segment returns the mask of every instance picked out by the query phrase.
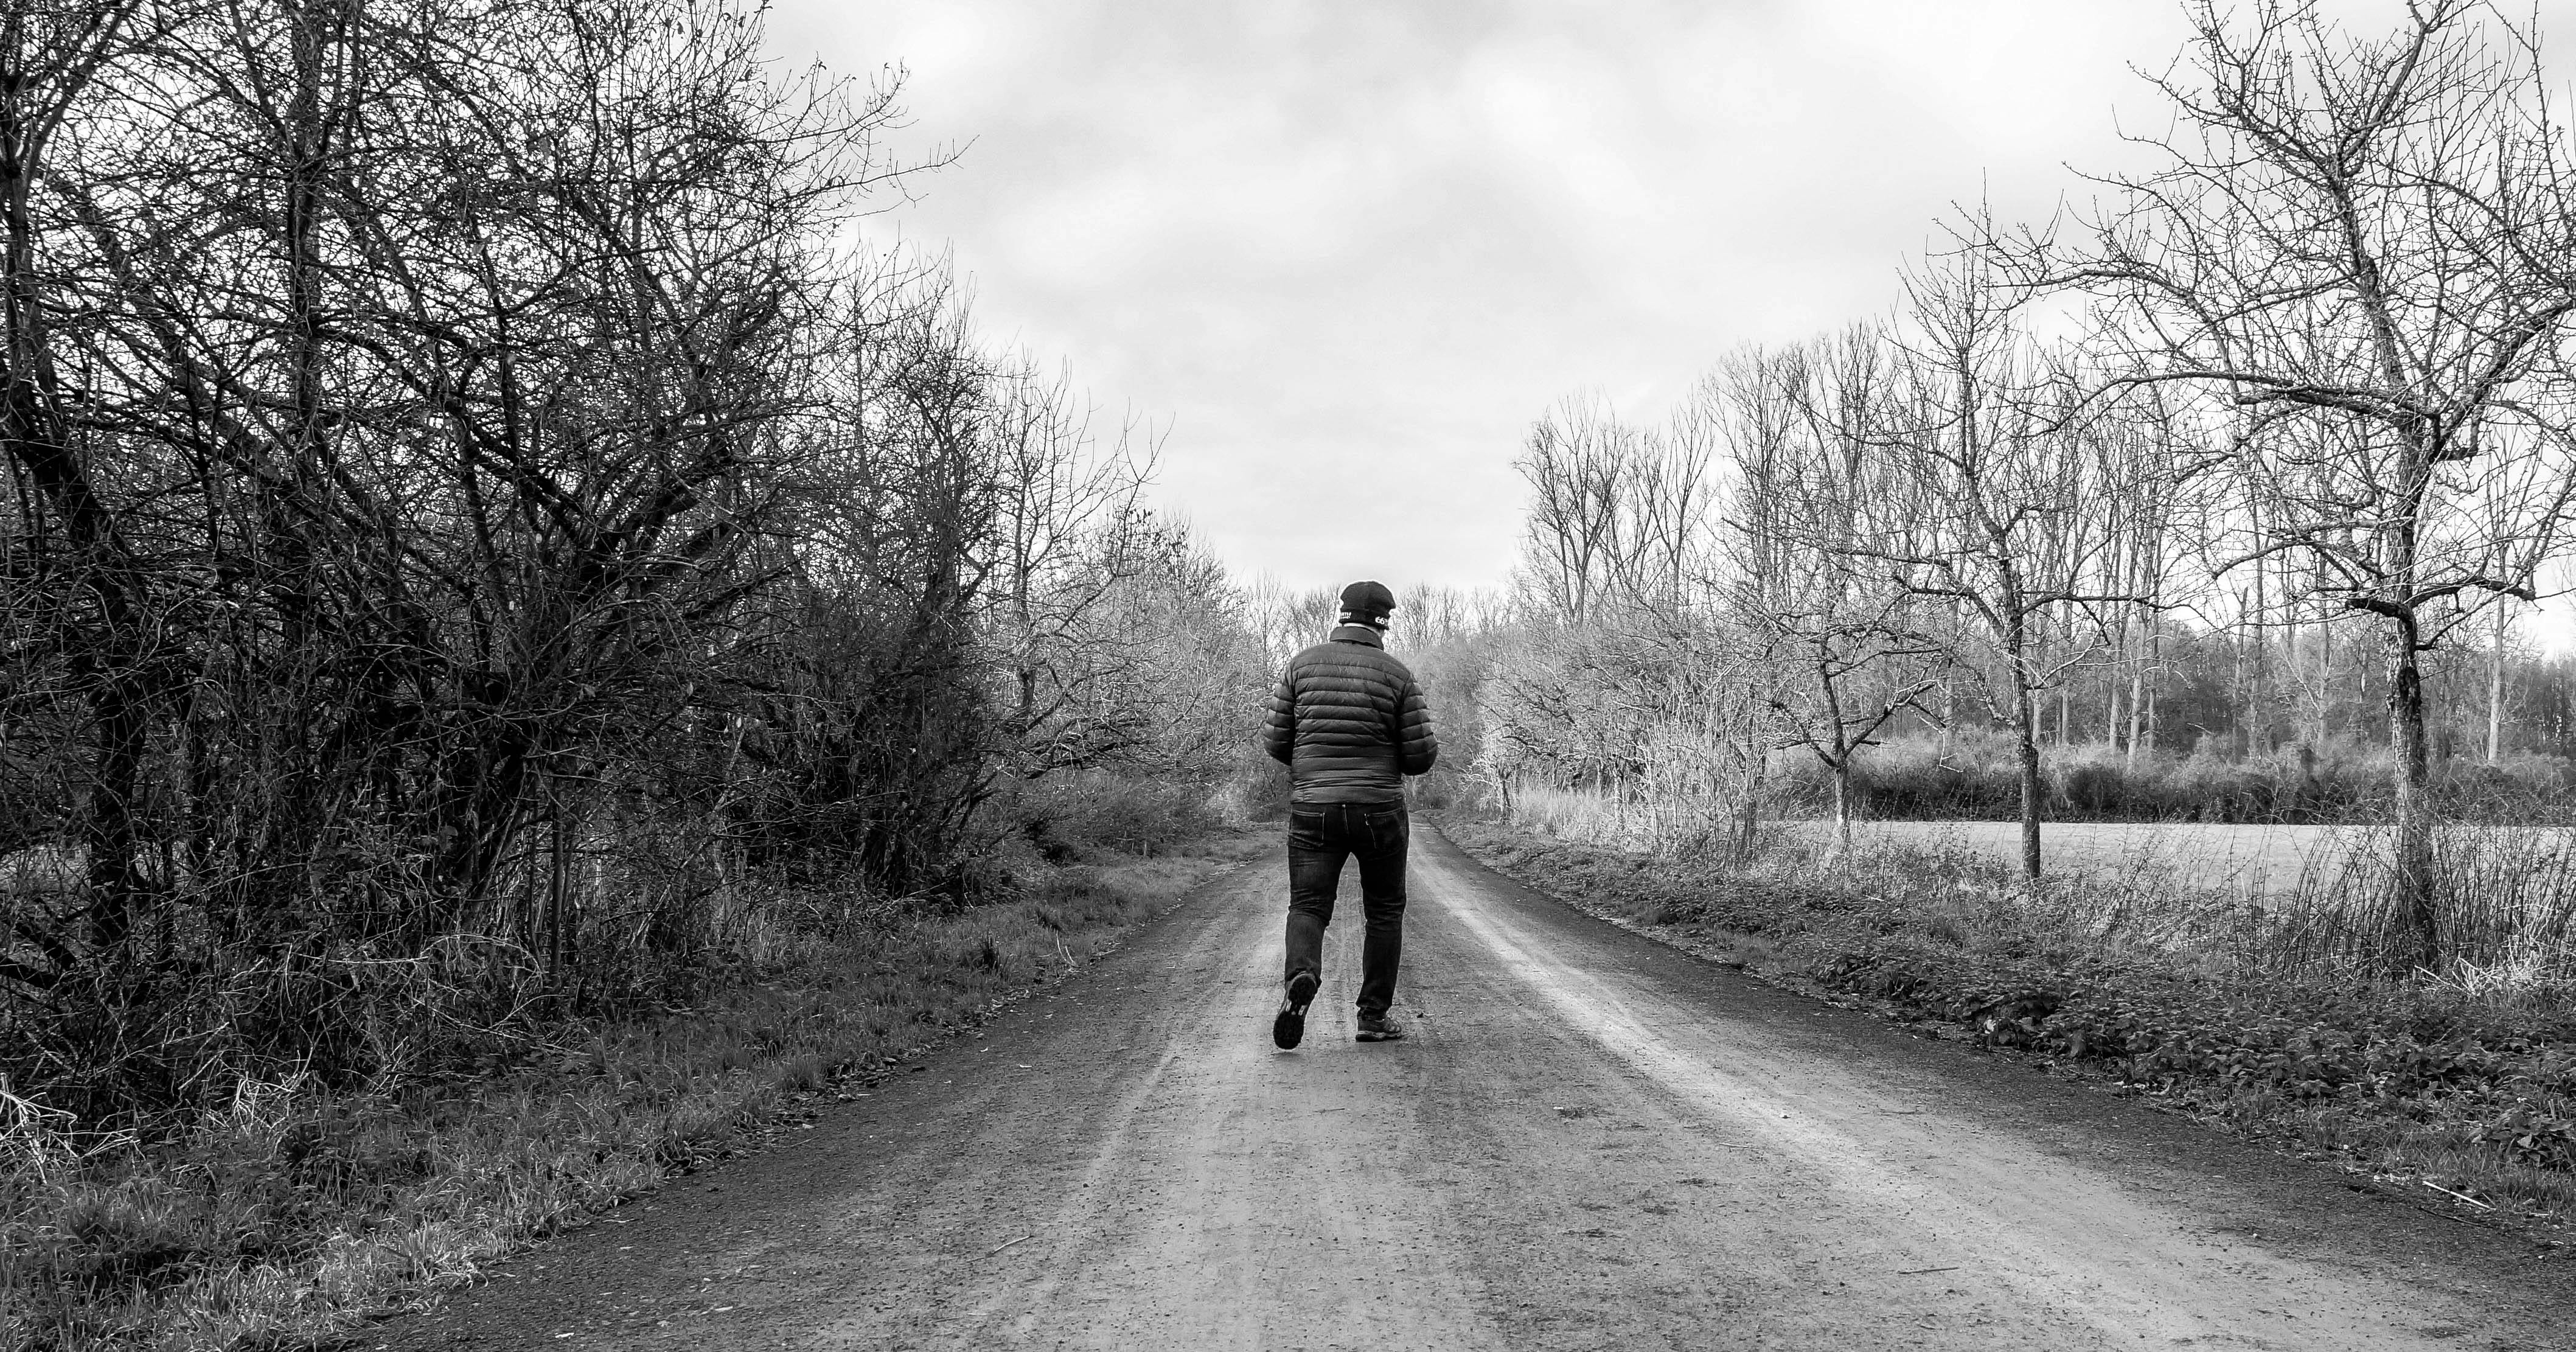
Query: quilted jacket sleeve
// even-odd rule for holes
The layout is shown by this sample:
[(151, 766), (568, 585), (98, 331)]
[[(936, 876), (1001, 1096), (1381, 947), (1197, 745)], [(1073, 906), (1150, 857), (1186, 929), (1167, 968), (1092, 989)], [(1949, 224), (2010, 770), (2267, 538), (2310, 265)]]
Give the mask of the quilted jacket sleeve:
[(1270, 697), (1262, 731), (1262, 749), (1273, 759), (1283, 764), (1292, 764), (1296, 735), (1295, 691), (1293, 686), (1294, 666), (1293, 661), (1276, 683)]
[(1408, 776), (1417, 776), (1428, 772), (1436, 762), (1438, 749), (1432, 718), (1428, 705), (1417, 684), (1408, 673), (1403, 680), (1397, 715), (1398, 749), (1401, 772)]

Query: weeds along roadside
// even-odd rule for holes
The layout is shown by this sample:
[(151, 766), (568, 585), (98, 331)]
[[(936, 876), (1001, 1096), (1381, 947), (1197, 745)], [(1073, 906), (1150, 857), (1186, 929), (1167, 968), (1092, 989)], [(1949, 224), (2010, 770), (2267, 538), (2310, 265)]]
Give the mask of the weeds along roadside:
[[(1967, 850), (1881, 844), (1828, 863), (1813, 842), (1776, 836), (1738, 860), (1617, 847), (1533, 825), (1451, 813), (1442, 828), (1471, 855), (1530, 886), (1730, 966), (1899, 1019), (2105, 1073), (2121, 1089), (2377, 1177), (2434, 1186), (2477, 1206), (2560, 1222), (2576, 1217), (2576, 957), (2568, 924), (2576, 906), (2568, 838), (2470, 827), (2450, 833), (2443, 848), (2452, 878), (2482, 888), (2521, 878), (2524, 925), (2487, 935), (2486, 960), (2466, 959), (2436, 978), (2394, 982), (2364, 976), (2378, 925), (2366, 872), (2310, 880), (2274, 899), (2179, 889), (2152, 871), (2058, 878), (2034, 895), (2005, 863)], [(2460, 922), (2496, 926), (2504, 907), (2490, 904)]]
[(66, 1351), (296, 1346), (472, 1279), (494, 1259), (682, 1174), (758, 1148), (760, 1137), (901, 1070), (936, 1044), (1116, 949), (1130, 926), (1166, 908), (1243, 848), (1244, 835), (1218, 816), (1176, 834), (1169, 815), (1098, 798), (1096, 809), (1031, 819), (1008, 899), (947, 913), (806, 897), (803, 909), (863, 917), (829, 939), (773, 943), (731, 983), (684, 1008), (547, 1029), (516, 1041), (477, 1074), (329, 1091), (292, 1072), (240, 1079), (218, 1109), (102, 1134), (82, 1132), (40, 1101), (0, 1089), (0, 1347)]

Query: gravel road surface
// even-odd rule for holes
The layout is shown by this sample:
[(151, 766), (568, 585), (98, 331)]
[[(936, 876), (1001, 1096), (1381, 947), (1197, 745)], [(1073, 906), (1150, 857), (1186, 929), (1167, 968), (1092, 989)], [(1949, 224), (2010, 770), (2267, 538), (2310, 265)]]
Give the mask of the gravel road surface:
[(673, 1184), (600, 1225), (510, 1259), (506, 1275), (368, 1339), (387, 1348), (886, 1349), (976, 1348), (1601, 1349), (2576, 1348), (2576, 1262), (2081, 1085), (1764, 986), (1598, 921), (1505, 880), (1418, 828), (1401, 1014), (1415, 1035), (1394, 1045), (1351, 1042), (1358, 932), (1354, 875), (1304, 1048), (1270, 1047), (1285, 879), (1275, 855), (1234, 869), (1139, 931), (1119, 955), (766, 1154)]

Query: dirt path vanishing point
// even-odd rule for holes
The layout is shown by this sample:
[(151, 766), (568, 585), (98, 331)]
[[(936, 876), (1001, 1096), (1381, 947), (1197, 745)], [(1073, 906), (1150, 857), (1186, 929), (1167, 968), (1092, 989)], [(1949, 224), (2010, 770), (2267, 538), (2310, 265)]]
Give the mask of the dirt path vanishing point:
[(1415, 1037), (1393, 1045), (1350, 1041), (1358, 915), (1351, 876), (1306, 1046), (1290, 1054), (1270, 1047), (1285, 868), (1269, 857), (1203, 887), (1098, 969), (820, 1123), (791, 1146), (694, 1178), (504, 1265), (511, 1273), (367, 1340), (390, 1348), (887, 1349), (941, 1348), (1618, 1349), (2576, 1348), (2576, 1264), (2078, 1085), (1773, 989), (1584, 916), (1481, 868), (1428, 828), (1417, 831), (1403, 996)]

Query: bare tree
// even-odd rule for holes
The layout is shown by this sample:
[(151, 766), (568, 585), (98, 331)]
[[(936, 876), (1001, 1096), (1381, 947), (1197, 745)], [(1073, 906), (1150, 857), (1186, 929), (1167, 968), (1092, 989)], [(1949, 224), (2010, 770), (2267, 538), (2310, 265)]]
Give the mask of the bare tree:
[(1105, 761), (1171, 779), (1198, 779), (1247, 764), (1254, 753), (1243, 732), (1258, 721), (1263, 696), (1277, 671), (1245, 618), (1243, 598), (1221, 563), (1185, 519), (1152, 514), (1138, 519), (1107, 606), (1109, 617), (1093, 641), (1118, 653), (1116, 665), (1096, 679), (1091, 701), (1101, 722), (1129, 732)]
[(1581, 624), (1613, 610), (1646, 610), (1676, 621), (1700, 589), (1710, 545), (1715, 484), (1710, 471), (1720, 447), (1717, 424), (1685, 408), (1664, 428), (1641, 428), (1626, 422), (1597, 397), (1568, 400), (1535, 422), (1516, 465), (1532, 490), (1520, 580), (1542, 607), (1567, 622)]
[(1066, 379), (1042, 380), (1024, 366), (1006, 381), (1011, 394), (993, 440), (999, 496), (988, 622), (1012, 675), (1017, 772), (1025, 777), (1097, 763), (1141, 739), (1145, 729), (1098, 716), (1097, 690), (1131, 681), (1133, 647), (1118, 630), (1133, 619), (1108, 610), (1123, 581), (1167, 564), (1170, 542), (1158, 535), (1141, 507), (1141, 493), (1153, 470), (1154, 449), (1132, 424), (1105, 447), (1094, 438), (1091, 410), (1081, 404)]
[(1535, 787), (1586, 794), (1630, 843), (1663, 850), (1742, 849), (1752, 838), (1768, 746), (1758, 687), (1762, 679), (1741, 636), (1710, 626), (1671, 627), (1604, 622), (1534, 626), (1517, 635), (1510, 662), (1496, 663), (1475, 689), (1480, 742), (1476, 772), (1508, 805)]
[(1862, 326), (1808, 347), (1738, 353), (1703, 388), (1691, 412), (1721, 422), (1734, 473), (1729, 566), (1735, 606), (1766, 641), (1778, 675), (1767, 701), (1787, 745), (1804, 747), (1827, 768), (1837, 852), (1850, 848), (1853, 775), (1857, 753), (1938, 683), (1930, 665), (1940, 647), (1909, 628), (1912, 592), (1862, 553), (1858, 534), (1877, 518), (1863, 501), (1879, 434), (1889, 420), (1889, 354), (1883, 334)]
[(1633, 546), (1622, 529), (1627, 477), (1643, 457), (1638, 431), (1622, 423), (1599, 398), (1569, 400), (1534, 423), (1516, 465), (1534, 494), (1527, 518), (1523, 578), (1553, 614), (1576, 624), (1587, 619), (1624, 571), (1624, 552)]
[(2083, 231), (2083, 246), (2053, 259), (2044, 240), (2034, 252), (2045, 276), (2100, 295), (2103, 325), (2156, 380), (2194, 382), (2236, 410), (2234, 473), (2262, 532), (2231, 565), (2260, 568), (2269, 557), (2294, 550), (2318, 564), (2318, 586), (2343, 606), (2383, 620), (2395, 769), (2396, 891), (2411, 963), (2437, 963), (2442, 951), (2432, 855), (2422, 657), (2493, 596), (2532, 598), (2534, 568), (2558, 538), (2568, 505), (2571, 393), (2564, 347), (2576, 306), (2576, 199), (2565, 130), (2554, 121), (2532, 33), (2473, 0), (2426, 0), (2387, 38), (2356, 38), (2329, 25), (2312, 7), (2267, 1), (2241, 12), (2194, 0), (2192, 42), (2174, 70), (2152, 81), (2180, 117), (2176, 133), (2147, 140), (2167, 165), (2145, 175), (2104, 180), (2120, 194), (2114, 209)]
[[(136, 889), (134, 816), (152, 704), (172, 674), (156, 657), (147, 575), (100, 477), (105, 447), (82, 427), (75, 376), (59, 356), (57, 330), (78, 307), (51, 263), (43, 184), (63, 172), (54, 151), (127, 51), (136, 4), (59, 0), (10, 5), (0, 17), (0, 325), (5, 325), (5, 351), (0, 351), (0, 444), (21, 491), (7, 568), (12, 589), (43, 598), (44, 617), (27, 641), (59, 668), (59, 693), (83, 704), (90, 730), (90, 770), (79, 830), (87, 853), (88, 939), (100, 947), (118, 946), (131, 928)], [(20, 930), (51, 953), (58, 969), (73, 960), (69, 949), (47, 932)]]
[(2039, 698), (2088, 655), (2070, 615), (2128, 599), (2093, 590), (2108, 532), (2096, 505), (2116, 491), (2093, 473), (2100, 461), (2081, 454), (2076, 434), (2084, 407), (2017, 318), (2026, 297), (1980, 250), (1964, 247), (1911, 272), (1905, 281), (1909, 301), (1894, 361), (1895, 412), (1874, 435), (1880, 447), (1855, 495), (1867, 515), (1845, 547), (1882, 568), (1889, 584), (1959, 613), (1962, 670), (1978, 672), (1989, 709), (2015, 736), (2020, 782), (2023, 869), (2031, 879), (2041, 875), (2041, 822), (2045, 808), (2039, 748)]
[(1244, 605), (1247, 621), (1268, 655), (1267, 667), (1275, 670), (1301, 649), (1313, 643), (1332, 626), (1338, 614), (1338, 587), (1327, 586), (1293, 590), (1273, 576), (1259, 576), (1246, 591)]
[(852, 279), (818, 337), (825, 359), (814, 391), (821, 407), (791, 426), (799, 485), (756, 548), (789, 585), (749, 597), (735, 711), (752, 771), (725, 787), (737, 799), (724, 826), (761, 862), (791, 870), (849, 868), (892, 890), (967, 900), (971, 882), (958, 865), (1013, 740), (983, 621), (1005, 493), (1000, 482), (1016, 397), (973, 341), (942, 268), (900, 266)]
[(2490, 645), (2488, 679), (2486, 691), (2484, 761), (2491, 766), (2499, 762), (2506, 718), (2508, 653), (2514, 615), (2510, 603), (2500, 601), (2494, 604)]
[[(510, 871), (564, 873), (528, 847), (532, 830), (553, 836), (557, 861), (622, 775), (723, 704), (746, 600), (789, 575), (752, 545), (778, 529), (823, 388), (837, 229), (895, 166), (873, 139), (893, 113), (892, 90), (770, 77), (754, 15), (685, 0), (376, 7), (358, 0), (222, 0), (157, 10), (145, 25), (115, 6), (11, 7), (0, 95), (11, 160), (10, 534), (8, 682), (18, 748), (83, 795), (61, 834), (86, 847), (85, 917), (13, 910), (11, 959), (34, 986), (85, 966), (205, 970), (295, 945), (422, 941), (505, 906)], [(124, 952), (142, 905), (162, 908), (158, 953)]]
[(2173, 563), (2178, 532), (2204, 518), (2198, 495), (2207, 492), (2209, 479), (2194, 472), (2197, 456), (2188, 450), (2196, 430), (2160, 387), (2148, 386), (2105, 408), (2084, 424), (2084, 439), (2100, 482), (2114, 491), (2097, 505), (2109, 543), (2100, 556), (2097, 593), (2127, 599), (2108, 602), (2103, 619), (2103, 639), (2110, 665), (2110, 700), (2105, 719), (2106, 741), (2124, 746), (2124, 764), (2133, 770), (2157, 741), (2157, 700), (2163, 613), (2180, 605), (2185, 592)]

